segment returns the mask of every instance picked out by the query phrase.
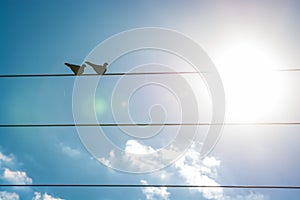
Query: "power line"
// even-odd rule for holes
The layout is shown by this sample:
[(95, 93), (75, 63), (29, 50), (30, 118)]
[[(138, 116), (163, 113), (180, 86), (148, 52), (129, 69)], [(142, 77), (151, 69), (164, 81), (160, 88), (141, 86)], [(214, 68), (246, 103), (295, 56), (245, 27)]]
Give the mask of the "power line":
[[(79, 76), (115, 76), (134, 75), (164, 75), (183, 74), (196, 74), (207, 73), (205, 72), (122, 72), (118, 73), (106, 73), (102, 75), (94, 74), (83, 74)], [(71, 74), (12, 74), (10, 75), (0, 75), (0, 78), (8, 78), (27, 77), (56, 77), (67, 76), (71, 76), (73, 77), (77, 75)]]
[(300, 125), (300, 122), (256, 122), (252, 123), (135, 123), (108, 123), (88, 124), (90, 123), (84, 124), (69, 123), (67, 124), (0, 124), (0, 128), (11, 128), (15, 127), (16, 128), (37, 127), (99, 127), (105, 127), (126, 126), (212, 126), (216, 125), (233, 126), (285, 126), (296, 125)]
[[(0, 187), (93, 187), (116, 188), (142, 188), (157, 187), (180, 188), (217, 188), (240, 189), (295, 189), (299, 190), (300, 186), (293, 186), (271, 185), (219, 185), (215, 186), (209, 185), (187, 185), (165, 184), (166, 185), (158, 184), (145, 185), (137, 184), (29, 184), (0, 184)], [(136, 123), (138, 124), (130, 123), (119, 123), (121, 124), (113, 123), (85, 124), (77, 124), (73, 123), (63, 124), (0, 124), (0, 128), (10, 128), (14, 127), (18, 128), (35, 127), (78, 127), (76, 126), (85, 127), (92, 127), (99, 126), (103, 127), (126, 126), (209, 126), (213, 125), (244, 126), (277, 126), (296, 125), (300, 125), (300, 122), (261, 122), (257, 123), (149, 123)], [(184, 74), (197, 74), (208, 73), (206, 72), (130, 72), (122, 73), (107, 73), (100, 76), (115, 76), (136, 75), (161, 75)], [(12, 74), (10, 75), (0, 75), (0, 78), (37, 77), (73, 77), (76, 75), (70, 74)], [(284, 69), (280, 70), (276, 70), (274, 71), (287, 72), (300, 72), (300, 69)], [(80, 76), (99, 76), (98, 74), (84, 74)]]
[(298, 68), (294, 69), (279, 69), (275, 71), (284, 71), (282, 72), (287, 71), (285, 72), (293, 71), (300, 71), (300, 69), (296, 69)]
[[(107, 73), (102, 75), (94, 74), (83, 74), (79, 76), (115, 76), (134, 75), (163, 75), (182, 74), (197, 74), (210, 73), (208, 72), (121, 72), (117, 73)], [(77, 75), (71, 74), (8, 74), (6, 75), (0, 75), (0, 78), (5, 78), (32, 77), (73, 77)], [(275, 70), (273, 71), (286, 72), (290, 72), (294, 71), (296, 72), (300, 72), (300, 69), (296, 69), (298, 68), (294, 69), (281, 69)]]
[(94, 187), (115, 188), (143, 188), (158, 187), (179, 188), (218, 188), (239, 189), (296, 189), (300, 189), (300, 186), (293, 186), (271, 185), (214, 185), (194, 185), (172, 184), (149, 184), (145, 185), (139, 184), (1, 184), (0, 186), (3, 187)]

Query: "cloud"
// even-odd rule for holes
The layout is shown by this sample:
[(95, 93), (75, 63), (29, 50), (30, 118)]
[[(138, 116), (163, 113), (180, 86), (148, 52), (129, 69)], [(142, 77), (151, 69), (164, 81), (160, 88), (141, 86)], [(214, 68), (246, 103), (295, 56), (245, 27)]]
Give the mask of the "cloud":
[(129, 140), (126, 142), (125, 151), (125, 152), (133, 154), (146, 154), (155, 152), (155, 151), (152, 147), (143, 145), (138, 142), (139, 141), (133, 140)]
[[(214, 178), (216, 177), (217, 173), (217, 168), (220, 164), (220, 161), (213, 157), (207, 157), (202, 160), (199, 153), (192, 148), (186, 152), (186, 154), (175, 163), (175, 168), (179, 173), (180, 176), (184, 179), (187, 184), (194, 185), (206, 185), (219, 186), (220, 184), (216, 182)], [(223, 194), (223, 188), (198, 188), (196, 189), (191, 189), (201, 192), (206, 199), (222, 199), (224, 195)]]
[(1, 173), (0, 175), (1, 179), (12, 183), (19, 184), (30, 184), (32, 183), (32, 179), (31, 178), (27, 176), (26, 172), (22, 171), (14, 171), (7, 167), (8, 166), (14, 166), (16, 165), (16, 161), (13, 155), (10, 155), (8, 156), (0, 152), (0, 165)]
[[(163, 181), (165, 174), (174, 174), (169, 176), (178, 176), (184, 180), (185, 184), (194, 185), (199, 185), (220, 186), (217, 180), (218, 178), (218, 169), (221, 165), (221, 161), (212, 156), (201, 158), (200, 154), (193, 145), (181, 158), (177, 160), (173, 166), (165, 169), (164, 174), (160, 173), (154, 173)], [(135, 140), (128, 140), (126, 143), (124, 153), (118, 156), (113, 150), (109, 152), (108, 158), (97, 158), (103, 163), (108, 166), (125, 166), (132, 171), (136, 170), (138, 172), (145, 171), (153, 169), (153, 166), (158, 166), (161, 164), (162, 160), (159, 154), (155, 154), (155, 157), (152, 153), (157, 151), (150, 146), (144, 145)], [(198, 188), (191, 188), (190, 191), (195, 191), (200, 192), (205, 199), (214, 200), (264, 200), (268, 198), (261, 194), (256, 194), (252, 193), (244, 195), (225, 195), (223, 188)], [(170, 194), (165, 187), (156, 188), (152, 187), (147, 188), (143, 188), (142, 191), (146, 196), (146, 200), (155, 199), (169, 199)], [(141, 184), (147, 184), (147, 180), (141, 180)], [(150, 154), (145, 158), (140, 155)]]
[(6, 168), (5, 167), (3, 175), (3, 179), (16, 184), (32, 184), (32, 180), (31, 178), (27, 176), (26, 172), (20, 171), (11, 171), (10, 169)]
[[(168, 192), (166, 187), (146, 187), (142, 189), (143, 194), (146, 196), (146, 200), (168, 200), (170, 196), (170, 192)], [(146, 185), (148, 184), (146, 180), (141, 180), (140, 182), (144, 185)]]
[(142, 172), (146, 171), (150, 171), (157, 166), (161, 165), (160, 161), (161, 159), (156, 155), (158, 154), (150, 154), (155, 152), (156, 151), (152, 147), (140, 144), (138, 141), (134, 140), (127, 140), (125, 148), (125, 152), (122, 158), (122, 161), (127, 164), (126, 166), (131, 169), (138, 172), (142, 171)]
[(159, 168), (158, 166), (162, 165), (160, 156), (156, 154), (150, 154), (152, 153), (156, 151), (156, 150), (149, 146), (142, 145), (142, 144), (135, 140), (128, 140), (126, 143), (124, 151), (122, 154), (117, 154), (112, 150), (109, 154), (108, 158), (107, 158), (102, 157), (97, 159), (102, 162), (104, 164), (110, 167), (115, 166), (120, 166), (120, 168), (124, 168), (125, 165), (127, 167), (123, 170), (127, 169), (131, 171), (141, 172), (150, 171), (154, 168)]
[(125, 145), (125, 149), (121, 153), (116, 151), (110, 151), (108, 157), (102, 157), (96, 158), (104, 164), (110, 167), (114, 167), (125, 171), (137, 173), (141, 173), (157, 171), (159, 169), (161, 169), (167, 165), (174, 159), (174, 155), (178, 154), (176, 149), (170, 145), (168, 149), (164, 149), (164, 151), (159, 151), (159, 149), (155, 149), (150, 146), (144, 145), (136, 140), (128, 140)]
[[(3, 165), (11, 164), (11, 165), (15, 166), (16, 159), (15, 159), (13, 155), (6, 156), (1, 151), (0, 154), (0, 165), (1, 173), (3, 170), (3, 174), (0, 174), (0, 178), (6, 181), (16, 184), (32, 184), (32, 180), (31, 178), (27, 176), (26, 172), (22, 171), (14, 171), (8, 168), (4, 168), (4, 172), (3, 169)], [(0, 191), (0, 200), (19, 200), (19, 194), (18, 194), (14, 192)], [(62, 200), (64, 199), (54, 197), (46, 193), (45, 192), (42, 196), (40, 192), (35, 192), (34, 195), (33, 200)], [(67, 151), (69, 150), (67, 147)], [(72, 155), (75, 153), (71, 151), (73, 153)]]
[(34, 194), (34, 198), (33, 196), (32, 200), (62, 200), (64, 199), (54, 197), (46, 193), (43, 194), (43, 195), (39, 192), (35, 192)]
[(2, 163), (11, 163), (13, 159), (11, 155), (10, 157), (5, 155), (1, 152), (0, 153), (0, 167)]
[(213, 167), (220, 166), (220, 164), (221, 162), (215, 158), (213, 157), (205, 157), (202, 162), (205, 166), (209, 167)]
[(99, 158), (98, 160), (102, 162), (104, 164), (109, 167), (112, 167), (111, 162), (115, 160), (115, 154), (113, 150), (111, 152), (110, 150), (109, 157), (108, 159), (104, 158)]
[(256, 193), (249, 193), (251, 194), (243, 195), (230, 196), (226, 196), (221, 200), (265, 200), (269, 198), (264, 195)]
[(19, 200), (19, 196), (18, 194), (14, 192), (0, 191), (0, 200)]
[(70, 147), (63, 144), (60, 144), (62, 152), (66, 155), (72, 157), (76, 157), (80, 155), (80, 151), (76, 149), (74, 149)]
[[(216, 159), (215, 157), (206, 157), (201, 160), (200, 153), (196, 151), (193, 145), (186, 153), (186, 154), (175, 163), (175, 168), (179, 173), (180, 176), (184, 179), (187, 184), (194, 185), (204, 185), (221, 186), (216, 180), (218, 176), (218, 171), (217, 171), (221, 164), (221, 161)], [(244, 195), (226, 195), (222, 188), (199, 188), (190, 190), (195, 190), (202, 193), (203, 197), (207, 199), (218, 200), (263, 200), (268, 199), (266, 195), (252, 193)]]

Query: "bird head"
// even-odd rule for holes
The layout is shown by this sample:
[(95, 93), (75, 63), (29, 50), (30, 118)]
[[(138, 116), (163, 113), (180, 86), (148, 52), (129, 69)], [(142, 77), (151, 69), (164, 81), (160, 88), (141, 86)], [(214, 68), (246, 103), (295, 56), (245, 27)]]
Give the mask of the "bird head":
[(106, 62), (102, 65), (105, 67), (109, 66), (108, 65), (108, 63)]

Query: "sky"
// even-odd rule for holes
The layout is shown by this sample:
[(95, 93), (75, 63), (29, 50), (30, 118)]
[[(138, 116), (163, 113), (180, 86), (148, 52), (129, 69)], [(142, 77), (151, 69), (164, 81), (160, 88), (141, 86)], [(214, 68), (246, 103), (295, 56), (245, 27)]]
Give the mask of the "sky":
[[(299, 68), (300, 2), (295, 0), (267, 1), (218, 0), (214, 1), (114, 1), (45, 1), (30, 0), (25, 2), (0, 0), (0, 54), (0, 74), (70, 74), (70, 69), (64, 66), (65, 62), (80, 64), (88, 59), (97, 58), (97, 45), (114, 35), (134, 28), (155, 27), (173, 30), (190, 38), (202, 48), (218, 70), (223, 84), (226, 100), (225, 123), (286, 122), (300, 122), (300, 89), (300, 72), (279, 70)], [(224, 125), (220, 139), (214, 149), (205, 158), (200, 158), (200, 148), (210, 127), (204, 126), (181, 129), (177, 126), (167, 127), (102, 127), (101, 131), (116, 147), (123, 150), (123, 155), (107, 149), (93, 155), (84, 140), (81, 130), (74, 127), (52, 127), (0, 128), (0, 184), (183, 184), (216, 185), (300, 185), (299, 139), (300, 125)], [(0, 124), (39, 124), (74, 123), (76, 116), (80, 116), (80, 122), (91, 123), (94, 113), (99, 123), (131, 122), (123, 120), (128, 110), (133, 123), (168, 122), (210, 122), (212, 115), (211, 97), (204, 80), (195, 75), (149, 75), (143, 76), (102, 76), (93, 96), (87, 93), (74, 99), (78, 83), (94, 83), (94, 77), (46, 77), (0, 78), (1, 99), (0, 110)], [(53, 199), (122, 199), (125, 194), (127, 199), (166, 199), (264, 200), (299, 199), (300, 191), (277, 189), (221, 189), (157, 188), (118, 188), (4, 187), (0, 187), (0, 199)], [(173, 54), (157, 50), (146, 49), (123, 55), (108, 66), (107, 73), (135, 71), (192, 71), (190, 64)], [(169, 145), (180, 131), (187, 134), (193, 131), (198, 134), (197, 140), (173, 163), (164, 168), (148, 173), (132, 174), (127, 171), (147, 171), (151, 165), (160, 166), (160, 157), (150, 157), (142, 163), (133, 154), (150, 154)], [(100, 129), (85, 127), (83, 131), (94, 133)], [(140, 138), (140, 134), (154, 133), (152, 137)], [(115, 48), (122, 48), (121, 44), (108, 50), (113, 52)], [(90, 67), (85, 73), (93, 73)], [(137, 88), (132, 94), (129, 88)], [(196, 119), (192, 113), (197, 112)]]

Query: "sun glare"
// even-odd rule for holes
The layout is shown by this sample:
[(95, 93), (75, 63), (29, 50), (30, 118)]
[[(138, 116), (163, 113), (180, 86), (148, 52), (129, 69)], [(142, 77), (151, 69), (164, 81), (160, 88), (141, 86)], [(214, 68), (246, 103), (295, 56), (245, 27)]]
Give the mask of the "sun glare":
[(279, 108), (282, 103), (283, 93), (283, 82), (279, 72), (276, 71), (276, 67), (281, 66), (279, 58), (276, 54), (263, 43), (259, 43), (251, 40), (236, 40), (224, 45), (216, 60), (216, 63), (221, 75), (224, 84), (227, 103), (227, 120), (234, 120), (247, 121), (245, 120), (255, 121), (269, 119), (269, 115), (275, 110)]
[(105, 100), (98, 98), (95, 100), (95, 109), (97, 114), (101, 114), (105, 112), (107, 106)]

